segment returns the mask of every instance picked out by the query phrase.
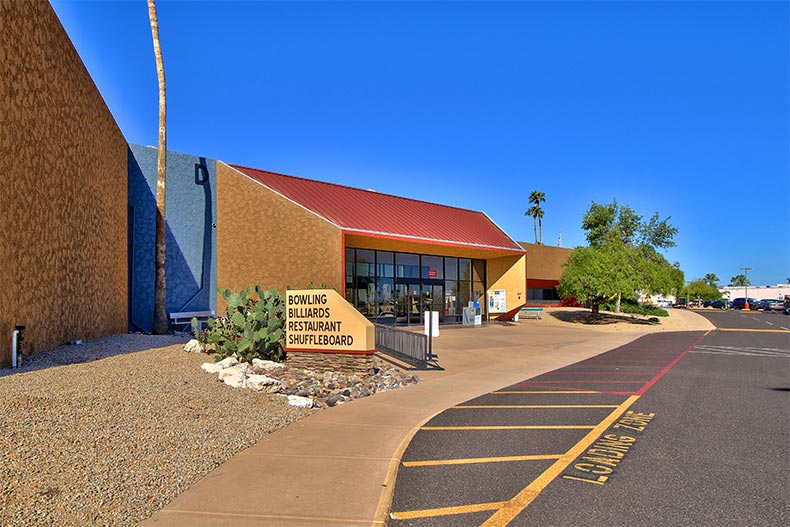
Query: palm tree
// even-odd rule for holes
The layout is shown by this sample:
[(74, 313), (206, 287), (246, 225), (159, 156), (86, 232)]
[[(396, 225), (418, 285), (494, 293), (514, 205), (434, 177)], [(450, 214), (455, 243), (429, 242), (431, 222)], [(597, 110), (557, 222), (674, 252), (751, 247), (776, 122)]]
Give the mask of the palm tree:
[(166, 257), (166, 212), (165, 208), (166, 198), (165, 180), (166, 174), (166, 102), (165, 75), (159, 37), (158, 19), (154, 0), (148, 0), (149, 21), (151, 26), (159, 89), (159, 124), (156, 203), (157, 207), (155, 245), (155, 269), (153, 334), (165, 334), (168, 330), (168, 320), (166, 308), (166, 275), (165, 271)]
[[(546, 201), (544, 192), (533, 190), (530, 195), (529, 202), (533, 206), (525, 212), (525, 215), (532, 216), (533, 218), (533, 226), (535, 233), (535, 244), (542, 244), (542, 219), (544, 215), (544, 212), (540, 206), (540, 203)], [(538, 237), (538, 225), (540, 230), (540, 237)]]
[(538, 244), (537, 221), (537, 215), (540, 210), (539, 206), (531, 206), (525, 213), (526, 216), (533, 216), (533, 226), (535, 238), (535, 243)]
[(711, 286), (715, 286), (719, 279), (716, 274), (712, 273), (709, 273), (705, 275), (704, 280), (707, 284)]

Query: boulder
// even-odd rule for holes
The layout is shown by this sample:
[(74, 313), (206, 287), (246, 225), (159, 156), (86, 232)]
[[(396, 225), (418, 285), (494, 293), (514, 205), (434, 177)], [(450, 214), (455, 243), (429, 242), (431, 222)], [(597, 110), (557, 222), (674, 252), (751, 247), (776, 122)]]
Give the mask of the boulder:
[(253, 368), (254, 367), (266, 370), (277, 368), (284, 368), (285, 366), (283, 363), (255, 358), (252, 361)]
[(288, 395), (288, 404), (290, 405), (307, 408), (314, 408), (314, 400), (308, 397), (303, 397), (295, 395)]
[(278, 380), (264, 375), (249, 375), (247, 378), (247, 387), (255, 390), (259, 391), (267, 387), (274, 386), (278, 386), (282, 383)]
[(184, 351), (192, 353), (197, 352), (204, 352), (204, 348), (202, 344), (196, 339), (191, 339), (186, 343), (184, 347)]
[(223, 370), (224, 368), (217, 363), (202, 363), (201, 367), (205, 372), (212, 373), (217, 373)]
[(242, 388), (246, 387), (246, 372), (247, 368), (245, 368), (246, 364), (239, 365), (223, 369), (219, 373), (219, 380), (235, 388)]
[(238, 359), (237, 361), (236, 357), (231, 356), (224, 359), (216, 363), (222, 368), (227, 368), (232, 367), (238, 364)]

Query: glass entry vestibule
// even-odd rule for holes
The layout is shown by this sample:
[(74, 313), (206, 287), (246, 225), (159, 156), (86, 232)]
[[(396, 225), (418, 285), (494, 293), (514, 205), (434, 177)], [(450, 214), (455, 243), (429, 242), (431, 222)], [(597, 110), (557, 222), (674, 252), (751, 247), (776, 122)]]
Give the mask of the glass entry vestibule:
[(462, 319), (462, 309), (471, 301), (478, 301), (484, 313), (486, 305), (483, 300), (485, 279), (485, 260), (383, 251), (364, 249), (346, 248), (346, 299), (364, 315), (375, 322), (403, 325), (422, 324), (422, 313), (429, 310), (439, 311), (441, 323), (460, 323)]

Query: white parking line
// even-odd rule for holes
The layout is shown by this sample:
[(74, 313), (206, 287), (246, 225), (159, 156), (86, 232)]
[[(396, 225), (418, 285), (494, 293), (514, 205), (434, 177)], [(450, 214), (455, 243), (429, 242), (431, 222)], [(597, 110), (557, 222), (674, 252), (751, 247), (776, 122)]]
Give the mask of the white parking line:
[(702, 353), (726, 355), (752, 356), (773, 357), (790, 357), (790, 349), (776, 348), (737, 347), (705, 345), (698, 345), (689, 352), (692, 353)]

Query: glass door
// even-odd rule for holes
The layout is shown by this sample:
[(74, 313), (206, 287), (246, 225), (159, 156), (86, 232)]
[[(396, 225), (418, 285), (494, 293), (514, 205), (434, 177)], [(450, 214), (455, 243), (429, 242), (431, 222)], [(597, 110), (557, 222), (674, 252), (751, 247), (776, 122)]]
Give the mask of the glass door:
[(444, 316), (444, 289), (443, 285), (434, 284), (428, 285), (422, 284), (422, 309), (421, 313), (425, 311), (439, 311), (439, 322), (442, 323)]

